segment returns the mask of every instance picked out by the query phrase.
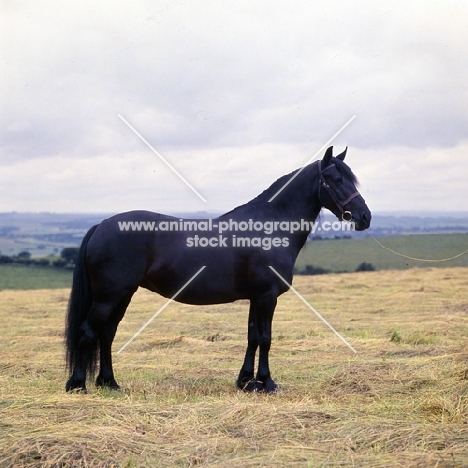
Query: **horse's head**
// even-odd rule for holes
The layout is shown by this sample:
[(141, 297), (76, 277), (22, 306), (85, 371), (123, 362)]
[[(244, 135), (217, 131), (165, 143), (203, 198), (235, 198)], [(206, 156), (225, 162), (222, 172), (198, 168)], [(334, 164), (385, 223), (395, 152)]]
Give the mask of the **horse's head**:
[(371, 217), (371, 213), (363, 198), (357, 190), (357, 179), (354, 175), (349, 167), (343, 162), (346, 155), (347, 147), (342, 153), (335, 157), (332, 156), (333, 151), (333, 147), (329, 147), (326, 152), (322, 160), (318, 160), (319, 178), (319, 197), (321, 205), (329, 210), (341, 220), (353, 222), (356, 230), (361, 231), (367, 229), (370, 225)]

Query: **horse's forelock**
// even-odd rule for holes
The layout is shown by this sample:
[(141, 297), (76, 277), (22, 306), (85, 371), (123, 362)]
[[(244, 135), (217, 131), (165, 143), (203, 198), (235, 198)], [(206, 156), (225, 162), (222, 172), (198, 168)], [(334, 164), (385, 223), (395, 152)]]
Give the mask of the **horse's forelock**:
[(360, 184), (357, 178), (350, 168), (342, 161), (338, 159), (337, 158), (334, 162), (341, 175), (347, 179), (352, 181), (356, 186)]

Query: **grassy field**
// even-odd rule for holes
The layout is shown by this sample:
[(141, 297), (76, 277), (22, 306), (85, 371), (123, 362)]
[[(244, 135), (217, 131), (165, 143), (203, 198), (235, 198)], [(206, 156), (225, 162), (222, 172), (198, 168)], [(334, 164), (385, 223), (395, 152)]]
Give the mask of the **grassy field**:
[[(468, 266), (468, 253), (448, 262), (424, 262), (408, 259), (397, 255), (383, 248), (372, 238), (364, 238), (360, 239), (346, 239), (313, 241), (308, 243), (299, 255), (296, 265), (298, 269), (303, 269), (307, 264), (337, 272), (348, 271), (355, 271), (359, 264), (363, 262), (371, 263), (377, 270), (386, 269), (405, 269), (413, 267), (441, 267)], [(377, 239), (382, 245), (404, 255), (426, 259), (438, 260), (452, 257), (468, 249), (468, 234), (429, 234), (427, 235), (415, 235), (384, 237)]]
[[(101, 391), (90, 385), (88, 395), (64, 394), (62, 332), (69, 289), (0, 292), (0, 320), (2, 324), (0, 346), (0, 467), (292, 467), (364, 466), (369, 467), (468, 467), (468, 268), (418, 269), (297, 277), (293, 285), (358, 351), (356, 356), (333, 335), (292, 292), (280, 297), (275, 317), (271, 364), (273, 375), (283, 391), (277, 395), (243, 394), (233, 386), (244, 354), (248, 303), (244, 302), (199, 308), (173, 303), (115, 360), (116, 376), (124, 392)], [(165, 301), (162, 297), (139, 290), (118, 331), (114, 348), (118, 350)]]
[(26, 290), (51, 288), (51, 289), (71, 287), (72, 281), (72, 271), (64, 269), (52, 267), (28, 266), (24, 266), (20, 264), (0, 264), (0, 290)]

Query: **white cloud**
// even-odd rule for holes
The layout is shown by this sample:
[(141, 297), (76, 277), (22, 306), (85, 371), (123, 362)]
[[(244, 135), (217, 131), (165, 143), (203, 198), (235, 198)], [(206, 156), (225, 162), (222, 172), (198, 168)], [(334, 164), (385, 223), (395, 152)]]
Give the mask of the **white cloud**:
[[(134, 208), (174, 211), (227, 209), (256, 195), (276, 178), (302, 165), (352, 114), (358, 117), (334, 144), (350, 147), (349, 161), (377, 209), (399, 209), (409, 203), (416, 209), (434, 204), (439, 210), (450, 204), (443, 197), (467, 198), (459, 169), (430, 161), (434, 154), (443, 159), (466, 151), (468, 120), (466, 29), (468, 6), (462, 1), (394, 2), (382, 4), (364, 0), (358, 2), (202, 1), (73, 2), (66, 4), (51, 0), (35, 4), (6, 4), (1, 27), (6, 40), (2, 51), (4, 66), (1, 82), (0, 210), (119, 211)], [(121, 113), (152, 144), (178, 168), (211, 203), (199, 208), (199, 200), (166, 169), (116, 115)], [(411, 172), (399, 162), (409, 158), (425, 175), (411, 179)], [(429, 190), (427, 183), (435, 173), (439, 176), (437, 188)], [(398, 189), (403, 180), (414, 187)], [(127, 194), (116, 191), (124, 183)], [(384, 189), (392, 183), (394, 194)]]
[[(359, 151), (359, 173), (356, 169), (361, 183), (362, 194), (373, 211), (378, 212), (404, 211), (419, 212), (428, 214), (443, 211), (458, 212), (467, 211), (462, 201), (468, 199), (468, 190), (466, 164), (466, 156), (468, 152), (468, 144), (464, 144), (451, 148), (424, 148), (420, 149), (394, 146), (381, 150), (368, 149)], [(349, 164), (354, 167), (350, 155)]]

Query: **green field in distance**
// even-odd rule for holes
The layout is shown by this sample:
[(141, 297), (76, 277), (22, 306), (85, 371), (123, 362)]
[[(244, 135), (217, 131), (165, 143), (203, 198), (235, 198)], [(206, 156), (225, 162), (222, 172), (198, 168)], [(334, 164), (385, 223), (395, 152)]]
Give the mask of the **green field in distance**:
[[(301, 272), (307, 264), (335, 272), (353, 272), (363, 262), (370, 263), (377, 270), (402, 269), (417, 267), (441, 267), (468, 266), (468, 253), (450, 261), (436, 262), (425, 262), (407, 259), (389, 251), (379, 245), (372, 238), (344, 239), (316, 240), (307, 243), (300, 253), (296, 263), (296, 269)], [(378, 238), (378, 241), (384, 246), (404, 255), (426, 259), (438, 260), (452, 257), (468, 249), (468, 234), (428, 234), (426, 235), (410, 235)], [(14, 264), (0, 265), (0, 290), (11, 289), (21, 290), (49, 288), (49, 289), (71, 287), (72, 271), (51, 267), (25, 266)]]

